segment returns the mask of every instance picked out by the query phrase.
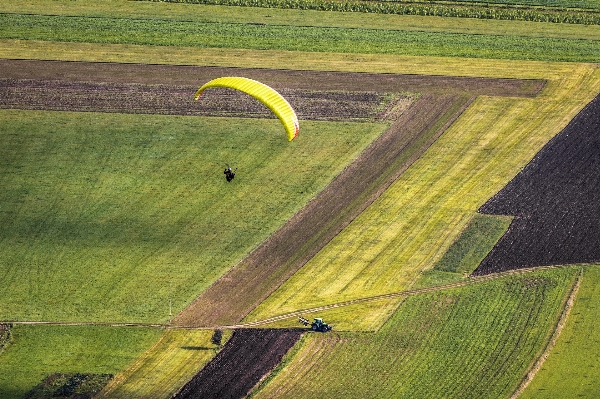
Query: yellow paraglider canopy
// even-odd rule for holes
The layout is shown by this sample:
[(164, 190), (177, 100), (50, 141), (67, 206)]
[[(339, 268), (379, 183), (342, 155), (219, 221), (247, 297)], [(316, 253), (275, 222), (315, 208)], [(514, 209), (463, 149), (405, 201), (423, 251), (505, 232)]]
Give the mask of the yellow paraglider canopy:
[(205, 89), (213, 87), (225, 87), (238, 90), (250, 95), (260, 101), (270, 109), (280, 120), (284, 126), (287, 134), (289, 142), (299, 135), (299, 123), (295, 112), (288, 102), (276, 91), (267, 85), (251, 79), (242, 77), (222, 77), (210, 81), (199, 88), (195, 95), (195, 100), (198, 100)]

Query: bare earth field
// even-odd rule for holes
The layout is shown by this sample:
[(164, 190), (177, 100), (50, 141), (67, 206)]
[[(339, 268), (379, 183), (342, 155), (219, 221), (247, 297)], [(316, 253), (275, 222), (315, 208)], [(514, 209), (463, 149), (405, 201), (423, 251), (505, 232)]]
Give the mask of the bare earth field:
[(583, 263), (592, 263), (600, 261), (600, 198), (598, 194), (600, 190), (600, 96), (596, 96), (557, 136), (555, 136), (507, 186), (481, 207), (480, 212), (492, 214), (511, 215), (515, 217), (508, 230), (475, 271), (474, 275), (480, 275), (527, 267)]
[[(215, 90), (210, 101), (193, 102), (193, 94), (201, 84), (219, 76), (243, 76), (259, 80), (282, 92), (296, 109), (300, 120), (393, 120), (387, 131), (373, 143), (322, 192), (244, 260), (219, 280), (172, 321), (175, 325), (187, 327), (235, 325), (302, 266), (381, 194), (402, 173), (451, 125), (478, 95), (525, 97), (535, 97), (546, 83), (541, 80), (499, 79), (410, 75), (297, 71), (207, 67), (41, 61), (0, 60), (0, 108), (192, 115), (225, 115), (265, 117), (269, 115), (260, 104), (226, 90)], [(301, 336), (302, 330), (242, 330), (236, 331), (223, 350), (177, 394), (177, 398), (206, 397), (244, 397), (263, 376), (269, 373)], [(383, 109), (377, 108), (385, 100), (388, 105)], [(207, 105), (217, 102), (217, 108)]]
[(255, 385), (277, 365), (288, 351), (300, 338), (304, 331), (297, 329), (238, 329), (217, 356), (197, 374), (175, 395), (173, 399), (212, 398), (218, 399), (229, 398), (244, 398)]

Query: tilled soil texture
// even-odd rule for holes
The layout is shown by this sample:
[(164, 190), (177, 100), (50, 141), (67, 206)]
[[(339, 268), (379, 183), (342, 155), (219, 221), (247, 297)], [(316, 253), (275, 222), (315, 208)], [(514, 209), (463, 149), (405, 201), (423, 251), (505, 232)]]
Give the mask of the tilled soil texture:
[(535, 97), (545, 84), (545, 80), (527, 79), (507, 79), (460, 77), (338, 72), (215, 67), (99, 63), (0, 59), (0, 79), (32, 79), (46, 81), (59, 80), (65, 82), (100, 82), (114, 84), (131, 84), (173, 86), (190, 86), (194, 88), (192, 95), (201, 85), (215, 78), (225, 76), (242, 76), (258, 80), (278, 90), (285, 89), (315, 90), (322, 91), (348, 91), (388, 93), (406, 92), (433, 93), (468, 93), (478, 95), (522, 97)]
[(174, 399), (210, 398), (221, 399), (244, 398), (255, 385), (277, 365), (288, 351), (298, 340), (305, 331), (297, 329), (237, 329), (220, 353), (197, 374), (175, 395)]
[(484, 213), (516, 216), (508, 230), (473, 273), (479, 275), (534, 266), (600, 262), (600, 95), (598, 95), (556, 136), (552, 139), (508, 185), (479, 209)]
[[(385, 133), (370, 146), (323, 191), (304, 208), (247, 257), (206, 291), (174, 320), (175, 324), (189, 326), (218, 326), (236, 324), (302, 266), (373, 201), (444, 132), (477, 95), (534, 97), (543, 87), (545, 82), (541, 80), (504, 79), (310, 71), (294, 71), (234, 68), (69, 62), (14, 60), (0, 60), (1, 78), (7, 81), (42, 81), (48, 84), (79, 85), (120, 88), (125, 91), (132, 87), (155, 87), (159, 89), (169, 88), (175, 93), (183, 87), (193, 88), (191, 96), (201, 84), (219, 76), (243, 76), (261, 81), (281, 91), (288, 90), (300, 93), (322, 92), (363, 93), (421, 93), (419, 99), (403, 112)], [(23, 94), (20, 106), (26, 107), (31, 94)], [(166, 105), (161, 107), (150, 106), (150, 110), (167, 109)], [(133, 109), (140, 103), (128, 105)], [(13, 84), (11, 90), (20, 89)]]
[[(236, 90), (224, 88), (214, 88), (205, 91), (198, 101), (193, 101), (197, 86), (174, 86), (136, 83), (76, 82), (56, 80), (22, 79), (0, 79), (0, 108), (11, 109), (46, 110), (84, 112), (86, 111), (149, 114), (275, 118), (274, 114), (265, 106), (254, 98)], [(407, 96), (373, 92), (323, 91), (284, 88), (279, 91), (289, 102), (295, 110), (300, 120), (358, 121), (381, 120), (394, 120), (412, 101)]]

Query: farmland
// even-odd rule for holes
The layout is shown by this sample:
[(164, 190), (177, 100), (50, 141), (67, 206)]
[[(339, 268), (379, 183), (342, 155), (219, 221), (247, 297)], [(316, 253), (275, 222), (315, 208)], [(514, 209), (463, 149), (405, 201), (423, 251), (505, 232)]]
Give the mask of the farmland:
[(541, 342), (548, 338), (561, 310), (574, 278), (578, 271), (576, 268), (508, 278), (470, 286), (465, 289), (446, 290), (407, 298), (383, 327), (376, 333), (339, 333), (326, 336), (312, 335), (306, 338), (299, 349), (287, 361), (287, 367), (278, 373), (276, 377), (253, 397), (302, 398), (315, 397), (320, 392), (328, 392), (335, 397), (402, 397), (493, 398), (508, 397), (535, 356)]
[[(596, 259), (554, 256), (550, 267), (468, 277), (490, 250), (496, 264), (503, 264), (501, 236), (524, 215), (514, 209), (478, 214), (496, 194), (511, 191), (546, 201), (536, 213), (570, 206), (579, 219), (567, 226), (573, 237), (585, 237), (585, 216), (576, 209), (594, 209), (595, 175), (594, 127), (595, 104), (600, 88), (600, 26), (282, 9), (105, 0), (92, 2), (35, 0), (0, 4), (0, 219), (0, 323), (13, 322), (0, 356), (0, 398), (20, 398), (50, 375), (113, 375), (101, 398), (170, 397), (192, 380), (199, 390), (205, 381), (217, 381), (240, 398), (250, 389), (254, 397), (509, 397), (516, 392), (534, 398), (558, 390), (588, 397), (598, 396), (597, 344), (589, 338), (596, 329), (598, 265), (562, 265)], [(256, 103), (228, 91), (215, 91), (198, 104), (190, 100), (195, 89), (209, 78), (239, 74), (269, 83), (288, 97), (302, 120), (300, 138), (287, 144), (277, 120)], [(327, 318), (335, 332), (286, 336), (297, 315)], [(219, 373), (240, 369), (237, 354), (246, 352), (257, 372), (244, 384), (234, 385)], [(528, 176), (545, 188), (554, 186), (543, 177), (556, 176), (573, 194), (549, 189), (572, 202), (531, 194)], [(282, 350), (262, 353), (251, 348), (266, 345), (262, 339), (284, 342)], [(231, 185), (224, 181), (221, 169), (229, 162), (240, 169)], [(521, 1), (536, 12), (564, 12), (545, 3)], [(209, 341), (216, 328), (225, 332), (223, 349)], [(564, 174), (556, 165), (576, 165), (582, 174)], [(577, 2), (587, 15), (594, 15), (597, 3)], [(550, 237), (564, 227), (557, 222), (543, 228)], [(237, 329), (248, 321), (267, 329)], [(578, 148), (562, 136), (578, 137)], [(183, 329), (192, 325), (206, 326), (206, 330)], [(34, 325), (49, 322), (81, 325)]]
[(600, 95), (587, 105), (569, 124), (566, 128), (543, 148), (523, 171), (501, 191), (482, 206), (481, 211), (485, 213), (511, 215), (516, 216), (508, 231), (497, 245), (478, 267), (476, 274), (522, 267), (557, 264), (592, 263), (600, 261), (600, 232), (594, 216), (600, 214), (600, 201), (596, 200), (595, 194), (600, 188), (600, 165), (599, 140), (594, 134), (600, 130)]
[(8, 14), (0, 14), (0, 39), (37, 40), (67, 42), (147, 45), (160, 46), (263, 49), (310, 52), (327, 52), (385, 54), (404, 54), (418, 56), (449, 56), (474, 58), (485, 57), (508, 59), (593, 62), (599, 60), (600, 40), (579, 40), (505, 35), (501, 36), (480, 34), (424, 32), (354, 28), (302, 27), (298, 26), (227, 23), (213, 22), (195, 22), (149, 19), (128, 19), (118, 18)]

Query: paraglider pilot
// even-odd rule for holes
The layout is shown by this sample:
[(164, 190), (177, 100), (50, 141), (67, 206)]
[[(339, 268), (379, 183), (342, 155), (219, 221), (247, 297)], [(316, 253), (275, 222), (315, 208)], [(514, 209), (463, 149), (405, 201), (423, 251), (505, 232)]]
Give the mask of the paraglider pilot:
[(230, 167), (229, 167), (224, 170), (224, 173), (227, 181), (230, 182), (234, 179), (235, 174), (234, 173)]

